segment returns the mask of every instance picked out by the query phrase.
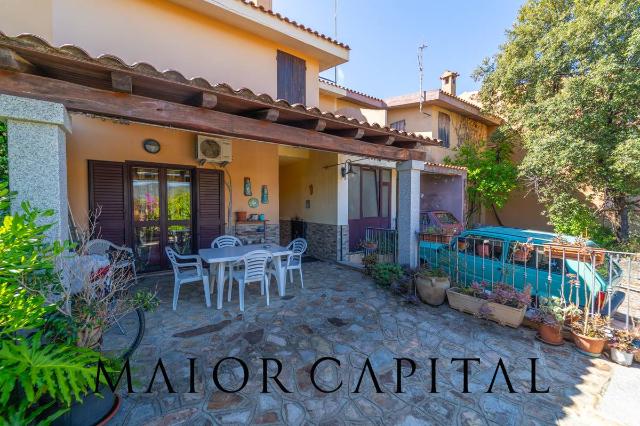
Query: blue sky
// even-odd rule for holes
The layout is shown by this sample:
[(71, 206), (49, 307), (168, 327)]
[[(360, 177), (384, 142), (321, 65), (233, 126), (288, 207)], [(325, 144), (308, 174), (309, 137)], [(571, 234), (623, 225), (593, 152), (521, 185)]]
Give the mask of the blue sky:
[[(440, 84), (438, 77), (447, 68), (459, 73), (457, 92), (477, 90), (480, 86), (469, 76), (484, 57), (493, 55), (505, 39), (505, 30), (511, 27), (523, 0), (338, 0), (338, 40), (351, 46), (350, 62), (340, 67), (339, 83), (377, 97), (385, 97), (419, 91), (419, 80), (417, 66), (417, 46), (425, 41), (428, 45), (424, 53), (424, 89), (438, 88)], [(292, 19), (328, 35), (334, 35), (334, 0), (273, 0), (273, 9)], [(327, 75), (333, 79), (333, 69)]]

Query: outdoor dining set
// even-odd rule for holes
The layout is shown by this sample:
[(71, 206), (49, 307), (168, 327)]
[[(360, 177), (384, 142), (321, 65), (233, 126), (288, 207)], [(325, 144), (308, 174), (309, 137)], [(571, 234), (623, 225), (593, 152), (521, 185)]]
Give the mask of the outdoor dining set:
[[(265, 296), (267, 306), (270, 300), (269, 288), (272, 276), (276, 281), (279, 295), (284, 297), (288, 271), (290, 282), (294, 282), (293, 273), (297, 270), (300, 276), (300, 285), (304, 287), (302, 271), (302, 257), (307, 248), (307, 241), (302, 238), (293, 239), (286, 247), (274, 244), (255, 244), (243, 245), (239, 238), (229, 235), (222, 235), (213, 240), (210, 248), (199, 249), (198, 254), (181, 255), (170, 247), (165, 247), (165, 252), (172, 266), (174, 275), (174, 289), (172, 307), (176, 310), (181, 287), (186, 284), (202, 282), (207, 307), (211, 306), (211, 295), (214, 289), (209, 277), (215, 273), (215, 282), (217, 290), (217, 310), (222, 308), (225, 283), (228, 283), (227, 299), (230, 303), (235, 282), (238, 288), (240, 310), (244, 312), (245, 286), (255, 283), (260, 285), (261, 295)], [(128, 268), (133, 270), (133, 277), (137, 280), (133, 253), (130, 248), (116, 245), (106, 240), (96, 239), (88, 244), (90, 255), (107, 255), (110, 251), (119, 250), (129, 255), (120, 258), (111, 268)], [(203, 263), (209, 264), (209, 269), (205, 268)]]

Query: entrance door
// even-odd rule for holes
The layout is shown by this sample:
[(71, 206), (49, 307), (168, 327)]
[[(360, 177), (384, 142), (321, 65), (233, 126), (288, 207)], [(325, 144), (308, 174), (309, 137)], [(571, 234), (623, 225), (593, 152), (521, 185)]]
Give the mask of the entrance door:
[(181, 254), (190, 254), (193, 250), (193, 218), (192, 213), (193, 209), (192, 184), (193, 178), (191, 169), (162, 166), (135, 165), (130, 167), (130, 174), (132, 205), (132, 243), (139, 262), (138, 266), (143, 271), (149, 271), (165, 269), (168, 265), (164, 250), (168, 245)]
[(365, 240), (366, 227), (383, 228), (390, 228), (391, 170), (361, 166), (353, 166), (355, 173), (349, 176), (349, 247), (351, 252), (360, 249), (360, 243)]

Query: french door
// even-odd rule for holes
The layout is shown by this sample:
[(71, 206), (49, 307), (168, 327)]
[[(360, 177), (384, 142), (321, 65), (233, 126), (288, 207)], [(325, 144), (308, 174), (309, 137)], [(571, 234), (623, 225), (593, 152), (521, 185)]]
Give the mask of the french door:
[(387, 169), (361, 166), (353, 166), (355, 173), (350, 175), (348, 187), (349, 233), (349, 251), (357, 251), (364, 240), (367, 227), (382, 228), (389, 228), (391, 224), (390, 214), (391, 190), (391, 171)]
[(168, 268), (168, 261), (164, 253), (165, 247), (169, 246), (181, 254), (189, 254), (193, 252), (193, 169), (172, 166), (137, 164), (129, 166), (129, 174), (131, 201), (131, 242), (139, 262), (138, 267), (143, 271), (152, 271)]

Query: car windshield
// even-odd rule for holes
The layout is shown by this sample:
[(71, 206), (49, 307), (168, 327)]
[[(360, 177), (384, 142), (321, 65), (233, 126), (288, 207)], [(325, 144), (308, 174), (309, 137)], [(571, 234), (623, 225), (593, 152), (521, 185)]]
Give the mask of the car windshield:
[(434, 213), (434, 215), (438, 221), (442, 224), (447, 225), (451, 225), (458, 224), (458, 220), (451, 213), (447, 212), (440, 212), (438, 213)]

